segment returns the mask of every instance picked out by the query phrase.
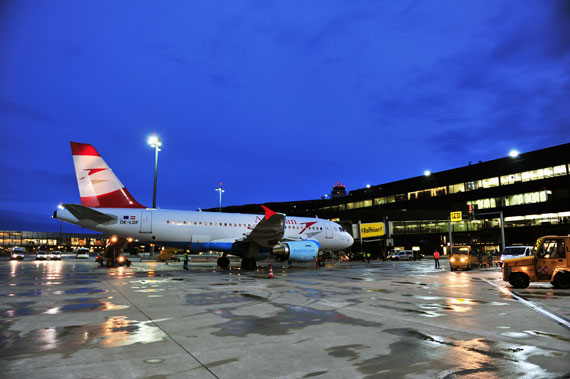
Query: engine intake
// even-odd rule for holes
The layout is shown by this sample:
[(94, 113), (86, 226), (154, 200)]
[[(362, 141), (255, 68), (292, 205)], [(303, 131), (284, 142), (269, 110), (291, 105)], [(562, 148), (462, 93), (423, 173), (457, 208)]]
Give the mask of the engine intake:
[(319, 244), (314, 241), (293, 241), (291, 242), (285, 242), (273, 247), (272, 254), (281, 260), (288, 260), (298, 262), (307, 262), (314, 261), (318, 254), (319, 248)]

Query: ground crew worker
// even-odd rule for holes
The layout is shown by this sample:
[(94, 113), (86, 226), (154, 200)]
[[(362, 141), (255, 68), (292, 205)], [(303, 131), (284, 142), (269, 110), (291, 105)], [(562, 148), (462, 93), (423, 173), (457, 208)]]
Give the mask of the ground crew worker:
[(188, 268), (188, 254), (186, 250), (183, 255), (183, 269), (187, 270)]
[(440, 255), (438, 251), (436, 250), (434, 253), (435, 268), (437, 269), (440, 268), (439, 259)]
[(369, 262), (370, 264), (370, 259), (371, 255), (368, 251), (368, 253), (365, 253), (366, 259), (368, 264)]

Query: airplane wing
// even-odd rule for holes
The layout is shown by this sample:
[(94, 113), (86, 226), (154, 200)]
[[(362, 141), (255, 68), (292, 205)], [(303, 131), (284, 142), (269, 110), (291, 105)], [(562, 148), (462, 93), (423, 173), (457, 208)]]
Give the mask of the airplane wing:
[(75, 204), (61, 204), (66, 209), (75, 217), (80, 221), (91, 221), (97, 224), (102, 224), (114, 220), (116, 220), (116, 216), (109, 215), (95, 210), (81, 205)]
[(238, 242), (247, 242), (252, 241), (263, 247), (272, 247), (282, 240), (285, 232), (285, 214), (277, 213), (262, 205), (265, 212), (265, 217), (254, 227), (250, 233), (246, 235), (244, 239), (243, 239)]

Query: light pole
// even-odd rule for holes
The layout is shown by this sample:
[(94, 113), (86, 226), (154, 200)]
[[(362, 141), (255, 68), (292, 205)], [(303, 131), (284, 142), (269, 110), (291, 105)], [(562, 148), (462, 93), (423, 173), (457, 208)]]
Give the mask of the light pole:
[(148, 138), (148, 143), (151, 147), (155, 148), (155, 165), (154, 176), (153, 199), (153, 203), (152, 205), (153, 209), (156, 209), (156, 200), (157, 180), (158, 158), (158, 152), (162, 150), (159, 148), (163, 145), (159, 137), (158, 137), (155, 132), (153, 135)]
[(222, 197), (222, 193), (225, 192), (222, 186), (223, 186), (223, 183), (221, 181), (219, 184), (219, 187), (215, 189), (218, 193), (219, 191), (219, 212), (221, 212)]

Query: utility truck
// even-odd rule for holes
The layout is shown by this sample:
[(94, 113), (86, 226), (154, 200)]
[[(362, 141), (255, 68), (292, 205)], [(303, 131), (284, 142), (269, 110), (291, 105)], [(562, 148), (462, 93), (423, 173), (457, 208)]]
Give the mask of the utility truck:
[(570, 236), (545, 236), (539, 238), (536, 242), (533, 249), (533, 255), (519, 258), (505, 259), (502, 266), (502, 276), (504, 281), (508, 281), (514, 288), (527, 288), (531, 282), (550, 282), (555, 288), (570, 289)]

